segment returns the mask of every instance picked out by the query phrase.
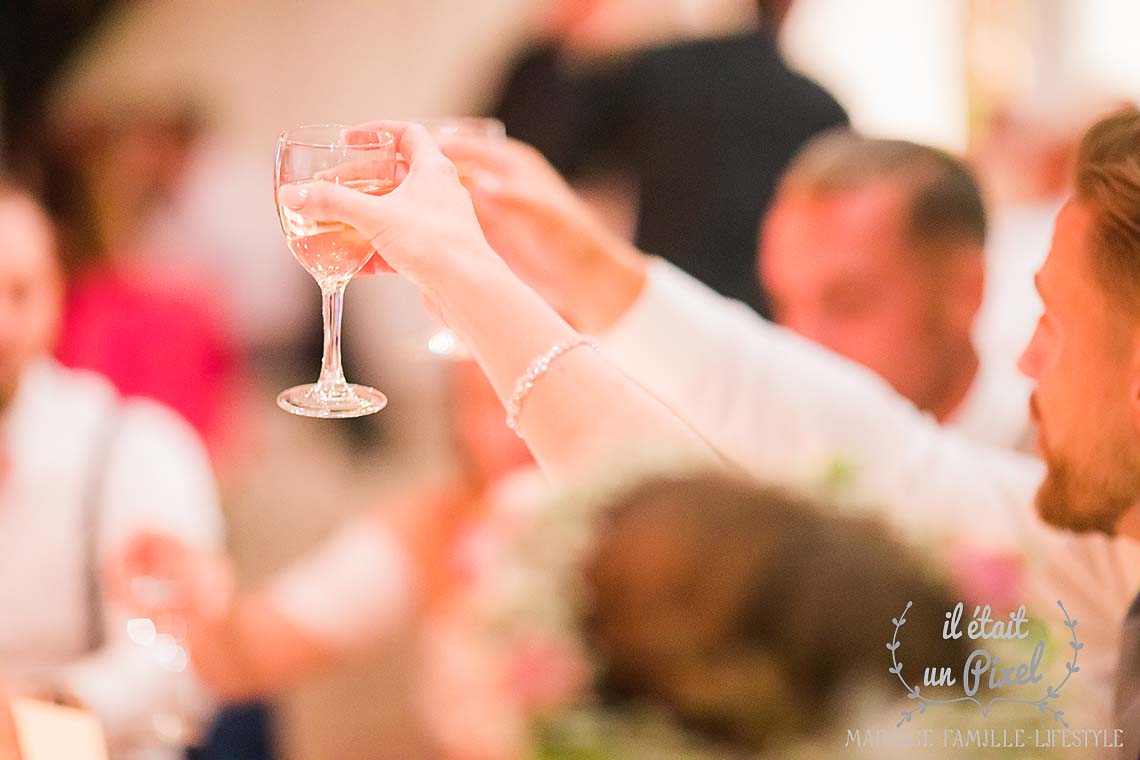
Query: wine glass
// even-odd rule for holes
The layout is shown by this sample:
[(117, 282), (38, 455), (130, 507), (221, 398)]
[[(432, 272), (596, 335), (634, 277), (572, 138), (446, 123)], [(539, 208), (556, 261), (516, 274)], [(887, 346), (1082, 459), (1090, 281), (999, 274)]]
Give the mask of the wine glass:
[[(493, 140), (503, 140), (506, 136), (505, 126), (501, 121), (492, 118), (470, 117), (443, 117), (422, 122), (436, 140), (453, 135), (478, 137)], [(472, 357), (469, 351), (449, 327), (439, 326), (430, 337), (427, 344), (428, 351), (434, 356), (445, 359), (462, 360)], [(475, 168), (457, 160), (455, 165), (461, 182), (466, 184), (475, 173)]]
[[(323, 302), (324, 346), (320, 375), (316, 384), (296, 386), (283, 391), (276, 400), (280, 408), (297, 415), (326, 418), (360, 417), (380, 411), (387, 403), (386, 396), (374, 388), (346, 383), (341, 360), (341, 325), (344, 291), (349, 281), (373, 255), (372, 242), (347, 223), (311, 219), (278, 202), (277, 209), (281, 226), (293, 256), (314, 277), (321, 289)], [(282, 186), (328, 180), (370, 195), (384, 195), (396, 186), (396, 153), (394, 136), (385, 131), (334, 125), (312, 125), (285, 130), (280, 134), (276, 148), (275, 192), (279, 198)]]
[(192, 746), (199, 739), (201, 726), (185, 716), (200, 711), (202, 698), (194, 688), (188, 672), (189, 656), (186, 635), (186, 623), (174, 608), (175, 589), (173, 582), (157, 575), (141, 575), (131, 578), (130, 585), (132, 597), (146, 605), (153, 617), (133, 618), (127, 621), (127, 635), (132, 642), (144, 648), (155, 665), (167, 672), (173, 681), (169, 692), (152, 701), (150, 713), (137, 724), (129, 727), (130, 760), (149, 760), (153, 757), (167, 757), (170, 750)]

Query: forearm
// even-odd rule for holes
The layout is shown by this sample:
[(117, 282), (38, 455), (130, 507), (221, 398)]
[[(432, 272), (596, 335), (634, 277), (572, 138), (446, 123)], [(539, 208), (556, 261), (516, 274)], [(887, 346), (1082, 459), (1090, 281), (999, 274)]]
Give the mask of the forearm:
[(386, 635), (409, 622), (418, 600), (419, 577), (404, 537), (379, 520), (366, 518), (349, 521), (310, 552), (286, 567), (255, 593), (240, 598), (216, 625), (204, 618), (191, 633), (195, 666), (212, 690), (231, 699), (271, 692), (313, 671), (364, 650), (382, 645)]
[(1040, 477), (1040, 466), (1034, 460), (974, 445), (922, 414), (869, 371), (766, 321), (741, 304), (721, 297), (664, 262), (653, 263), (644, 293), (611, 332), (603, 336), (603, 346), (620, 368), (681, 414), (723, 454), (762, 481), (794, 489), (826, 490), (830, 500), (864, 505), (914, 536), (960, 531), (1007, 537), (1032, 518), (1031, 495)]
[(193, 667), (202, 683), (215, 695), (226, 700), (238, 701), (269, 694), (335, 660), (337, 654), (335, 650), (299, 627), (283, 613), (266, 594), (256, 594), (241, 601), (230, 616), (217, 625), (192, 626), (188, 634)]
[[(558, 478), (624, 451), (637, 450), (647, 444), (701, 460), (717, 459), (709, 446), (670, 410), (597, 353), (586, 348), (574, 349), (555, 361), (523, 401), (519, 431), (544, 470)], [(574, 334), (572, 327), (503, 265), (457, 268), (439, 300), (445, 317), (469, 346), (504, 404), (511, 398), (516, 381), (534, 359)]]

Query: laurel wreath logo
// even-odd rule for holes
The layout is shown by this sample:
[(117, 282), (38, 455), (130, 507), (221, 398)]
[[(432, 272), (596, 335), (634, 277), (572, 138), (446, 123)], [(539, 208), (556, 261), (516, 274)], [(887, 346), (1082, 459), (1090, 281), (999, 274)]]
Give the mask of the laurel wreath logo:
[(976, 698), (967, 696), (949, 699), (934, 699), (923, 695), (918, 685), (910, 685), (902, 673), (903, 664), (898, 658), (898, 651), (901, 646), (899, 631), (906, 623), (906, 616), (914, 604), (909, 601), (901, 615), (891, 621), (894, 626), (892, 641), (886, 645), (891, 654), (892, 666), (888, 671), (896, 676), (907, 691), (908, 698), (917, 702), (916, 709), (901, 712), (896, 728), (910, 722), (915, 714), (923, 715), (929, 707), (962, 702), (972, 702), (978, 707), (983, 717), (987, 716), (994, 705), (1000, 702), (1026, 705), (1035, 707), (1042, 713), (1050, 713), (1053, 720), (1068, 729), (1069, 725), (1064, 719), (1064, 711), (1052, 707), (1049, 701), (1058, 699), (1063, 688), (1072, 676), (1081, 670), (1077, 664), (1079, 652), (1085, 645), (1079, 641), (1076, 631), (1079, 621), (1070, 617), (1062, 602), (1058, 599), (1057, 604), (1065, 618), (1064, 625), (1070, 629), (1071, 639), (1068, 643), (1073, 651), (1071, 660), (1066, 663), (1067, 675), (1056, 685), (1048, 685), (1043, 696), (1036, 700), (996, 697), (984, 704)]

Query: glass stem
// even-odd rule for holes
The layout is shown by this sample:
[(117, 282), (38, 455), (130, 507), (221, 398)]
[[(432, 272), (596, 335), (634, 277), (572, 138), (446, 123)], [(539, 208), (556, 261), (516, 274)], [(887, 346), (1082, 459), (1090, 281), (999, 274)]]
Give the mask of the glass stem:
[(324, 343), (321, 373), (317, 384), (321, 395), (325, 397), (334, 397), (346, 395), (348, 390), (342, 366), (341, 347), (341, 328), (344, 292), (348, 282), (341, 282), (322, 285), (322, 307), (324, 330)]

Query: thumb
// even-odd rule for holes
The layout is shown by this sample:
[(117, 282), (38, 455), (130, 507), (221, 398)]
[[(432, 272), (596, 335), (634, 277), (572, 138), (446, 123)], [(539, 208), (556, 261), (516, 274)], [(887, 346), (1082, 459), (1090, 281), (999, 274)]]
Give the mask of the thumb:
[(384, 207), (377, 197), (327, 181), (312, 181), (303, 183), (292, 183), (281, 186), (278, 192), (278, 201), (281, 205), (306, 217), (317, 220), (332, 220), (346, 222), (371, 239), (383, 227)]

